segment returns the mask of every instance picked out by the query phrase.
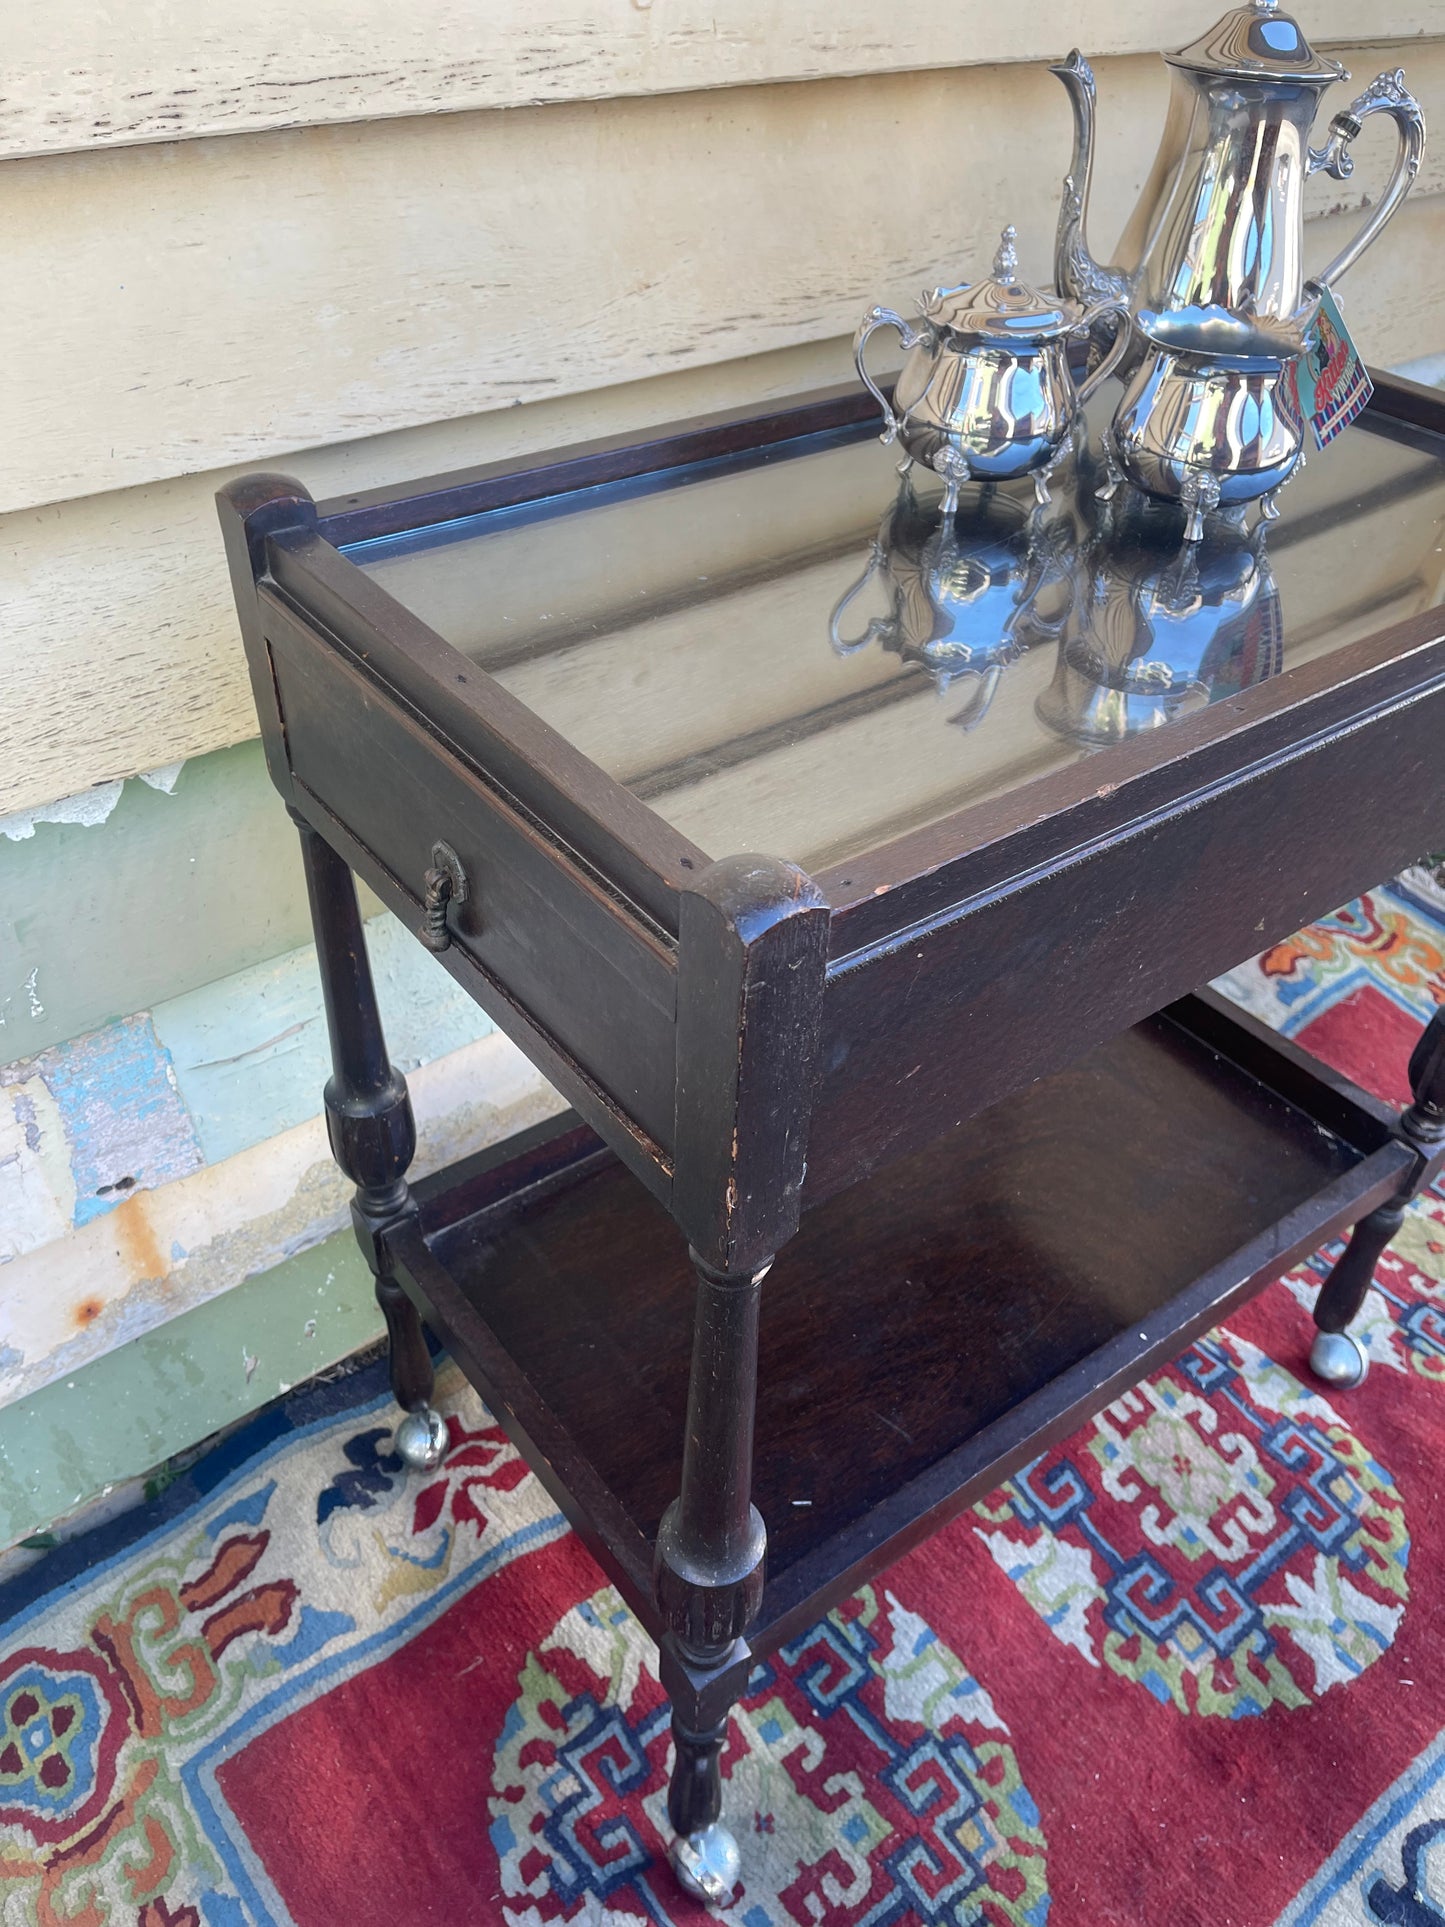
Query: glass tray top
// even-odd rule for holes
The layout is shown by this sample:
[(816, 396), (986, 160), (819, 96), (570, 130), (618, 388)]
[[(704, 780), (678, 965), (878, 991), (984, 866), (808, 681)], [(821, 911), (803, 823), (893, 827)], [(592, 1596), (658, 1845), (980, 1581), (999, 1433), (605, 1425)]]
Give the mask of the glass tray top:
[[(951, 525), (940, 516), (938, 479), (916, 468), (903, 477), (872, 423), (350, 546), (344, 551), (378, 583), (711, 856), (762, 851), (817, 871), (1177, 718), (1437, 604), (1445, 597), (1445, 462), (1368, 415), (1302, 469), (1279, 496), (1280, 520), (1248, 527), (1215, 516), (1197, 548), (1183, 544), (1181, 515), (1122, 489), (1110, 504), (1096, 498), (1102, 472), (1092, 447), (1055, 473), (1052, 503), (1036, 513), (1032, 483), (966, 489)], [(1115, 397), (1106, 387), (1092, 412), (1107, 423)]]

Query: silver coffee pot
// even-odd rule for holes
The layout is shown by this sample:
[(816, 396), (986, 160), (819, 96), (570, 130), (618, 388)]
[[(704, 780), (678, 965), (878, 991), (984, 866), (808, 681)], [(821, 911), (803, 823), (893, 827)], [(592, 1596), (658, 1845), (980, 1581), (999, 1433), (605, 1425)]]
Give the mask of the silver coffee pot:
[(1163, 139), (1148, 180), (1110, 264), (1098, 263), (1086, 245), (1085, 226), (1093, 161), (1096, 93), (1093, 72), (1077, 50), (1053, 69), (1070, 91), (1076, 130), (1073, 162), (1065, 187), (1056, 247), (1056, 280), (1061, 291), (1082, 304), (1122, 297), (1135, 316), (1148, 311), (1155, 343), (1194, 349), (1206, 330), (1211, 353), (1251, 352), (1263, 329), (1298, 326), (1307, 305), (1303, 266), (1304, 182), (1319, 170), (1342, 182), (1353, 172), (1352, 144), (1368, 115), (1387, 113), (1396, 123), (1400, 148), (1392, 176), (1356, 236), (1311, 283), (1328, 288), (1358, 260), (1398, 209), (1419, 169), (1426, 133), (1423, 113), (1398, 71), (1384, 72), (1333, 122), (1324, 147), (1309, 145), (1324, 90), (1349, 76), (1337, 61), (1316, 55), (1296, 21), (1271, 0), (1254, 0), (1229, 12), (1208, 34), (1168, 59), (1173, 86)]

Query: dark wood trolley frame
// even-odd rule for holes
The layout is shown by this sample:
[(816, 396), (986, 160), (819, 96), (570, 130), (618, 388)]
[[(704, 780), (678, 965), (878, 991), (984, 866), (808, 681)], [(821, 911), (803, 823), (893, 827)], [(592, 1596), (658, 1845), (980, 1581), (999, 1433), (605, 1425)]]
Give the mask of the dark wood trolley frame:
[[(684, 1840), (718, 1822), (725, 1722), (758, 1656), (1190, 1341), (1237, 1301), (1341, 1229), (1358, 1226), (1315, 1313), (1321, 1330), (1345, 1330), (1405, 1206), (1445, 1157), (1445, 1016), (1430, 1025), (1411, 1065), (1415, 1105), (1395, 1117), (1196, 986), (1445, 841), (1445, 614), (1435, 609), (814, 876), (769, 856), (708, 857), (403, 607), (340, 551), (349, 543), (824, 434), (867, 419), (873, 404), (853, 391), (319, 505), (284, 477), (250, 477), (221, 492), (222, 519), (269, 770), (300, 828), (336, 1067), (325, 1094), (333, 1150), (357, 1188), (353, 1217), (388, 1321), (398, 1401), (425, 1414), (432, 1374), (418, 1311), (435, 1326), (658, 1641), (678, 1739), (669, 1814)], [(924, 1291), (888, 1316), (940, 1375), (928, 1437), (859, 1424), (871, 1387), (902, 1382), (877, 1345), (886, 1303), (858, 1277), (887, 1263), (887, 1224), (927, 1221), (967, 1271), (968, 1218), (986, 1219), (1005, 1158), (1037, 1155), (1092, 1208), (1091, 1252), (1128, 1238), (1109, 1179), (1128, 1160), (1178, 1181), (1162, 1287), (1106, 1304), (1061, 1270), (1031, 1338), (1014, 1315), (1031, 1287), (1005, 1251), (972, 1281)], [(405, 1085), (386, 1055), (351, 874), (360, 875), (562, 1092), (574, 1115), (410, 1188), (415, 1135)], [(1190, 1168), (1237, 1129), (1259, 1180), (1257, 1222), (1221, 1236), (1228, 1173), (1190, 1209)], [(1372, 411), (1391, 433), (1445, 457), (1445, 399), (1381, 377)], [(755, 1501), (753, 1449), (763, 1278), (808, 1211), (802, 1238), (777, 1273), (778, 1335), (764, 1335), (764, 1452)], [(845, 1492), (785, 1512), (787, 1469), (820, 1449), (850, 1466)], [(545, 1254), (547, 1289), (517, 1290), (524, 1252)], [(1103, 1145), (1087, 1123), (1106, 1101), (1117, 1133)], [(595, 1370), (609, 1345), (635, 1372)]]

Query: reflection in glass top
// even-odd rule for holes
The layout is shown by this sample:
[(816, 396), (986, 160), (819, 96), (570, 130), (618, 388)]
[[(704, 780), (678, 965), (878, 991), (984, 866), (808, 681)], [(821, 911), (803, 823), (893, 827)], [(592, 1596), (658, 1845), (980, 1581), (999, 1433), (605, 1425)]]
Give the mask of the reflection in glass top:
[[(1197, 549), (1182, 544), (1180, 514), (1126, 492), (1103, 504), (1091, 455), (1056, 473), (1053, 504), (1034, 515), (1032, 483), (966, 489), (951, 527), (942, 522), (937, 478), (920, 470), (902, 478), (870, 425), (348, 548), (375, 580), (710, 855), (761, 850), (821, 871), (963, 806), (1015, 787), (1437, 604), (1445, 593), (1445, 463), (1366, 420), (1312, 459), (1280, 497), (1281, 520), (1259, 528), (1215, 516)], [(1105, 389), (1092, 411), (1106, 422), (1115, 397)]]

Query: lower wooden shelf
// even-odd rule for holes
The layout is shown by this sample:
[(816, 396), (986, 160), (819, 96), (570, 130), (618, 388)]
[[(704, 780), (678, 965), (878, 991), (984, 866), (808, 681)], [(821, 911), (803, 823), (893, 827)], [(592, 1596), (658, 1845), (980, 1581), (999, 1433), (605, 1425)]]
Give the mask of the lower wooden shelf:
[[(1390, 1112), (1216, 997), (1192, 996), (809, 1213), (764, 1284), (754, 1497), (769, 1529), (768, 1580), (754, 1650), (767, 1650), (1178, 1351), (1236, 1304), (1392, 1193), (1411, 1154), (1392, 1137)], [(419, 1185), (421, 1224), (397, 1249), (402, 1281), (646, 1624), (655, 1627), (649, 1584), (652, 1534), (679, 1481), (694, 1285), (683, 1241), (666, 1213), (575, 1120), (556, 1121)]]

